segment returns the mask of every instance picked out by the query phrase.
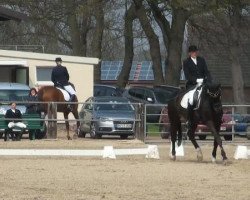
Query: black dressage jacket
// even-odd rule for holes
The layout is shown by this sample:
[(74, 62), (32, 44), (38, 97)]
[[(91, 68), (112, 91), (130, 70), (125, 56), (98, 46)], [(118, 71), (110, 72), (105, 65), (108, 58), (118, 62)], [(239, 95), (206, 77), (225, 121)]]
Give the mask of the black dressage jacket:
[[(16, 108), (14, 113), (11, 109), (8, 109), (5, 115), (5, 118), (16, 118), (21, 119), (22, 118), (22, 114), (21, 114), (20, 110), (17, 109)], [(8, 119), (10, 120), (6, 120), (7, 123), (12, 122), (16, 123), (17, 122), (21, 122), (21, 120), (14, 120)]]
[(64, 86), (69, 85), (68, 80), (69, 82), (69, 75), (66, 67), (62, 66), (57, 66), (53, 68), (51, 76), (51, 80), (54, 84), (54, 86), (58, 86), (60, 87)]
[(202, 78), (204, 81), (211, 82), (211, 77), (210, 72), (209, 72), (204, 58), (198, 56), (197, 59), (197, 66), (194, 62), (191, 58), (192, 57), (187, 58), (183, 63), (183, 68), (186, 80), (187, 80), (186, 87), (188, 89), (196, 85), (196, 79)]

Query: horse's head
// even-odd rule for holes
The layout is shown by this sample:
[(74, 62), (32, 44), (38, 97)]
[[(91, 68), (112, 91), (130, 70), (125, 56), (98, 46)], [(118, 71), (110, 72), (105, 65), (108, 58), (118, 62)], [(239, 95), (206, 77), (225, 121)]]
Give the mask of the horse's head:
[(209, 99), (210, 103), (215, 111), (216, 112), (220, 112), (222, 111), (221, 98), (221, 84), (217, 83), (207, 83), (206, 85), (205, 83), (204, 91), (207, 98)]

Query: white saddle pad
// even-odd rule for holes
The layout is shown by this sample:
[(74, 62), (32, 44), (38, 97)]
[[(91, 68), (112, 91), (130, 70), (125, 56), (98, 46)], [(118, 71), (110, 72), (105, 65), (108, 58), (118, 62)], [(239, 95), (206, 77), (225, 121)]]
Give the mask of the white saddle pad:
[[(194, 92), (195, 92), (197, 87), (196, 87), (192, 90), (191, 90), (184, 95), (181, 101), (181, 103), (180, 103), (183, 108), (187, 109), (188, 105), (188, 103), (191, 105), (193, 105), (194, 101), (193, 103)], [(203, 88), (202, 88), (198, 90), (199, 94), (198, 92), (198, 99), (200, 100), (200, 96)], [(198, 105), (199, 103), (200, 101), (198, 101)], [(197, 107), (200, 105), (195, 106)]]
[(64, 97), (65, 101), (69, 101), (70, 97), (69, 93), (61, 88), (56, 87), (58, 88), (56, 89), (59, 89), (62, 93)]

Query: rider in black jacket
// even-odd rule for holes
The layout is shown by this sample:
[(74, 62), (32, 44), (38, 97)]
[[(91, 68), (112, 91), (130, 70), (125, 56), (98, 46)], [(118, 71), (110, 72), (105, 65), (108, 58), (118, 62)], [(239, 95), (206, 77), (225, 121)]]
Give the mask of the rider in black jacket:
[[(74, 101), (76, 94), (75, 90), (73, 88), (69, 83), (69, 76), (67, 68), (61, 65), (62, 64), (62, 60), (59, 56), (59, 58), (56, 58), (55, 61), (57, 65), (57, 66), (53, 68), (51, 76), (51, 80), (54, 84), (55, 87), (60, 87), (66, 90), (70, 95), (70, 100), (68, 101), (72, 102)], [(72, 109), (72, 107), (70, 106), (67, 108)]]
[[(185, 77), (187, 81), (186, 85), (186, 89), (188, 90), (193, 87), (197, 85), (197, 79), (203, 79), (203, 81), (210, 82), (211, 82), (211, 76), (206, 63), (205, 59), (199, 56), (198, 55), (198, 49), (196, 46), (192, 45), (191, 45), (188, 50), (189, 52), (189, 57), (183, 62), (183, 66)], [(187, 107), (188, 114), (187, 119), (188, 117), (188, 127), (190, 130), (192, 126), (191, 122), (193, 122), (193, 110), (196, 105), (192, 105), (188, 104), (188, 109)], [(197, 94), (196, 92), (195, 95)]]
[(187, 81), (186, 85), (186, 89), (188, 89), (196, 85), (197, 84), (196, 80), (199, 79), (203, 79), (207, 81), (211, 81), (211, 76), (209, 71), (208, 70), (207, 65), (205, 59), (199, 56), (198, 55), (198, 48), (195, 46), (193, 45), (189, 47), (189, 57), (184, 61), (183, 66), (185, 77)]

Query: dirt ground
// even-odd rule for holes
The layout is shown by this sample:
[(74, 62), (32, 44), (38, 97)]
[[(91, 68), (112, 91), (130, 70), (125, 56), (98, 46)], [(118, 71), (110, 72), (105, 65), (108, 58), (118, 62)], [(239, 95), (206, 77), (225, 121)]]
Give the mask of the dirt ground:
[[(118, 156), (115, 160), (98, 157), (56, 157), (0, 156), (1, 167), (0, 170), (0, 182), (1, 188), (0, 195), (0, 199), (9, 200), (17, 199), (30, 200), (64, 199), (77, 200), (115, 200), (119, 199), (124, 200), (171, 200), (175, 199), (192, 200), (250, 200), (250, 160), (235, 160), (233, 157), (237, 145), (230, 143), (224, 146), (229, 159), (229, 163), (226, 167), (222, 164), (220, 155), (216, 164), (212, 164), (210, 158), (212, 148), (212, 144), (205, 144), (201, 145), (204, 158), (202, 162), (196, 162), (196, 153), (190, 143), (185, 145), (185, 156), (177, 159), (174, 163), (168, 157), (170, 145), (167, 141), (158, 145), (160, 156), (160, 160), (152, 159), (146, 159), (145, 156)], [(112, 145), (116, 148), (131, 148), (148, 147), (144, 143), (133, 139), (124, 140), (107, 138), (99, 140), (93, 140), (89, 138), (67, 141), (65, 134), (60, 131), (58, 140), (42, 140), (30, 141), (24, 138), (21, 142), (13, 141), (5, 142), (0, 139), (0, 149), (11, 149), (15, 148), (32, 149), (102, 149), (106, 145)], [(250, 143), (245, 143), (248, 147), (250, 149)]]

